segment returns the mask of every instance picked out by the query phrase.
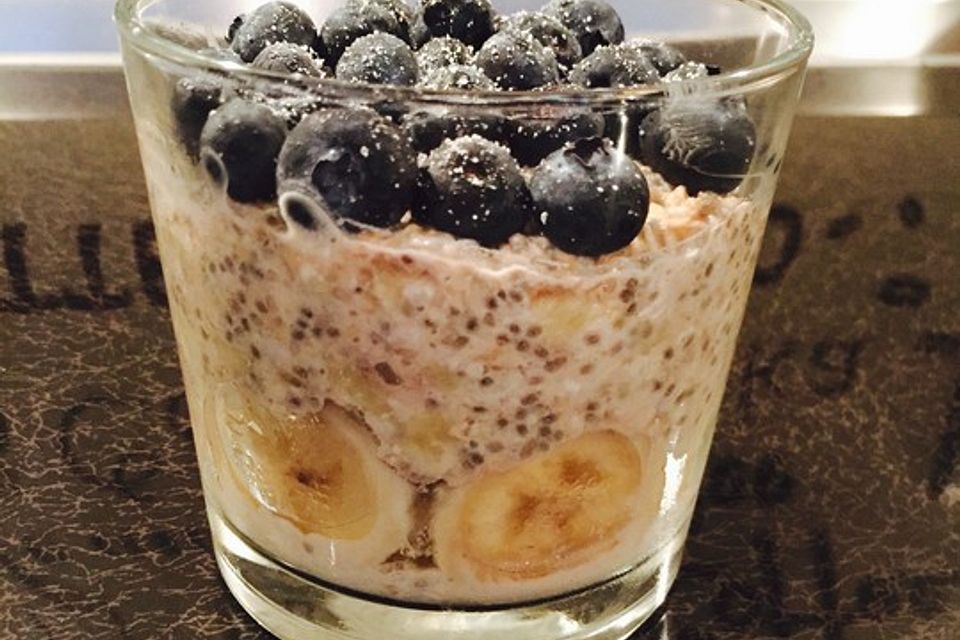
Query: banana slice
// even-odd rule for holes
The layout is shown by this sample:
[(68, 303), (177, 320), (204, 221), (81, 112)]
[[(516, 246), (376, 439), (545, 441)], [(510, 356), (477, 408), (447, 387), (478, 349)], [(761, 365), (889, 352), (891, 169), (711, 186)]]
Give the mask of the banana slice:
[(287, 518), (305, 533), (318, 533), (332, 539), (356, 539), (366, 536), (372, 529), (376, 520), (377, 498), (375, 487), (367, 474), (361, 454), (343, 430), (351, 428), (352, 419), (338, 408), (326, 408), (322, 415), (299, 420), (286, 425), (279, 433), (271, 434), (254, 444), (264, 475), (267, 497), (277, 513)]
[(562, 569), (571, 568), (616, 545), (620, 533), (636, 518), (655, 519), (657, 497), (646, 493), (656, 493), (657, 481), (645, 482), (645, 477), (662, 475), (646, 467), (650, 462), (648, 442), (635, 442), (618, 432), (607, 430), (587, 433), (506, 472), (487, 475), (466, 487), (439, 524), (437, 538), (441, 568), (467, 565), (480, 581), (524, 580), (543, 577)]
[(336, 540), (356, 540), (370, 533), (377, 519), (378, 492), (367, 457), (361, 451), (362, 444), (357, 441), (364, 428), (339, 407), (328, 405), (319, 415), (279, 421), (234, 398), (220, 403), (218, 421), (228, 452), (228, 458), (258, 502), (289, 521), (304, 533), (315, 533)]

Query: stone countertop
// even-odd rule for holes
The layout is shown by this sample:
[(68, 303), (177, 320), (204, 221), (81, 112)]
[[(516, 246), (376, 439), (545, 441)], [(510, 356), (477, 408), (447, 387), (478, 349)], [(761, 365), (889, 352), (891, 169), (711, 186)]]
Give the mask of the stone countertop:
[[(960, 72), (939, 69), (926, 83), (927, 102), (910, 117), (870, 117), (836, 109), (806, 108), (796, 123), (727, 392), (711, 459), (678, 581), (660, 615), (637, 633), (634, 640), (893, 639), (958, 640), (960, 634), (960, 146), (955, 94)], [(233, 601), (218, 576), (209, 541), (183, 394), (133, 131), (116, 75), (104, 74), (105, 91), (92, 91), (107, 107), (86, 106), (79, 119), (55, 100), (0, 118), (0, 638), (218, 638), (269, 638)], [(91, 94), (64, 81), (60, 90)]]

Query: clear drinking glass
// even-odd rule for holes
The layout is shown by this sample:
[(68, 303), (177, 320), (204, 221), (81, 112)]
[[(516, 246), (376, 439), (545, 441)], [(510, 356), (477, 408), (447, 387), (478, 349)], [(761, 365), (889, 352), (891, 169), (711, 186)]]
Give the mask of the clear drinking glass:
[[(260, 71), (209, 50), (236, 16), (258, 4), (237, 0), (119, 0), (117, 11), (125, 68), (168, 292), (217, 560), (230, 591), (261, 624), (280, 637), (421, 640), (456, 638), (567, 639), (625, 637), (662, 603), (675, 577), (710, 444), (812, 39), (808, 22), (779, 0), (618, 1), (628, 36), (643, 34), (674, 45), (690, 58), (720, 66), (720, 74), (619, 90), (462, 93), (347, 84)], [(389, 161), (351, 201), (406, 206), (400, 181), (422, 180), (425, 154), (444, 137), (474, 133), (505, 143), (521, 163), (526, 180), (543, 156), (556, 151), (586, 162), (597, 153), (644, 165), (650, 201), (646, 224), (629, 246), (596, 258), (560, 251), (537, 233), (537, 220), (494, 249), (421, 227), (405, 217), (390, 228), (339, 224), (300, 182), (281, 180), (276, 196), (246, 197), (240, 192), (264, 176), (231, 177), (226, 161), (195, 146), (204, 121), (174, 116), (189, 101), (241, 99), (266, 106), (285, 121), (277, 141), (266, 135), (252, 154), (277, 145), (308, 112), (372, 119), (391, 132)], [(382, 150), (361, 145), (328, 161), (363, 167)], [(303, 2), (318, 26), (335, 7), (333, 3)], [(503, 3), (498, 10), (536, 9), (531, 3)], [(657, 122), (671, 125), (658, 139)]]

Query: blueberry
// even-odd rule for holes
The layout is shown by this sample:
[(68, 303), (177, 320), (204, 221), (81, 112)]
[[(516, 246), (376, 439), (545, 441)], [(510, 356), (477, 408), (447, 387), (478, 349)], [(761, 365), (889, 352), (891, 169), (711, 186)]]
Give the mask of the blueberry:
[(413, 8), (403, 0), (372, 0), (392, 13), (396, 19), (400, 28), (403, 33), (399, 36), (409, 42), (410, 31), (417, 18), (417, 15)]
[(330, 61), (331, 57), (325, 42), (324, 42), (320, 31), (319, 29), (311, 46), (312, 49), (317, 58), (323, 63), (325, 69), (329, 68), (328, 61)]
[(418, 78), (418, 69), (415, 55), (407, 43), (393, 35), (377, 32), (360, 38), (350, 45), (340, 58), (336, 68), (336, 78), (346, 81), (396, 85), (414, 85)]
[(649, 192), (645, 178), (634, 161), (615, 148), (608, 139), (588, 138), (569, 144), (547, 157), (534, 171), (530, 178), (530, 189), (543, 232), (551, 242), (561, 250), (575, 255), (598, 256), (616, 251), (630, 244), (640, 231), (646, 219), (649, 205)]
[(349, 0), (346, 4), (335, 11), (327, 18), (320, 31), (321, 39), (326, 50), (325, 62), (335, 66), (346, 49), (359, 38), (378, 32), (394, 35), (404, 41), (409, 40), (409, 33), (399, 21), (397, 15), (391, 8), (376, 0)]
[(264, 70), (280, 73), (300, 74), (315, 77), (324, 77), (325, 73), (321, 62), (310, 47), (286, 42), (277, 42), (269, 45), (262, 50), (253, 61), (252, 66)]
[(197, 160), (199, 156), (200, 135), (211, 111), (217, 108), (221, 103), (223, 95), (223, 86), (220, 80), (212, 76), (182, 77), (175, 85), (171, 102), (177, 137), (191, 158)]
[(407, 140), (395, 126), (375, 113), (365, 109), (332, 109), (306, 116), (290, 134), (279, 158), (277, 177), (281, 192), (293, 191), (308, 194), (320, 201), (334, 217), (378, 227), (389, 227), (397, 224), (410, 208), (417, 177), (415, 154)]
[(509, 121), (508, 134), (509, 146), (514, 156), (523, 166), (535, 166), (547, 156), (570, 142), (585, 138), (597, 137), (603, 133), (604, 121), (602, 116), (588, 111), (554, 117), (548, 115), (541, 118), (514, 118)]
[(624, 38), (624, 27), (620, 18), (615, 9), (603, 0), (553, 0), (544, 8), (543, 12), (556, 18), (576, 36), (579, 42), (584, 56), (590, 55), (599, 45), (620, 44)]
[(472, 48), (459, 40), (446, 36), (430, 39), (420, 47), (416, 54), (418, 65), (422, 75), (453, 65), (463, 65), (472, 64), (475, 56)]
[(456, 115), (423, 110), (414, 112), (403, 119), (402, 127), (416, 152), (428, 153), (438, 147), (445, 140), (462, 136), (462, 119)]
[(719, 102), (687, 100), (668, 105), (648, 115), (640, 125), (641, 156), (643, 161), (673, 185), (684, 185), (691, 194), (708, 191), (724, 194), (736, 188), (748, 170), (754, 154), (756, 128), (743, 106), (735, 102)]
[(454, 64), (449, 66), (436, 69), (430, 72), (421, 78), (420, 86), (431, 89), (448, 90), (492, 91), (496, 90), (496, 85), (485, 75), (481, 69), (473, 65)]
[(483, 45), (477, 55), (477, 64), (500, 88), (508, 90), (528, 90), (559, 82), (559, 71), (555, 55), (551, 49), (543, 45), (527, 32), (508, 29), (497, 33)]
[(305, 117), (322, 109), (330, 106), (321, 98), (315, 96), (305, 95), (298, 96), (286, 96), (270, 100), (268, 106), (286, 122), (288, 129), (292, 129)]
[(666, 75), (687, 61), (686, 57), (677, 49), (664, 43), (642, 39), (628, 41), (624, 46), (634, 50), (647, 59), (656, 69), (660, 76)]
[(478, 135), (493, 141), (501, 141), (504, 137), (505, 120), (501, 117), (491, 114), (464, 114), (448, 111), (432, 111), (420, 110), (404, 118), (403, 127), (417, 152), (428, 153), (440, 146), (444, 141), (470, 135)]
[(243, 61), (251, 63), (267, 45), (277, 42), (289, 42), (309, 46), (313, 44), (316, 36), (316, 28), (310, 17), (303, 11), (291, 3), (277, 1), (262, 5), (244, 17), (234, 33), (231, 42), (232, 49), (239, 54)]
[(212, 111), (200, 135), (200, 156), (204, 167), (216, 183), (227, 182), (227, 195), (239, 202), (253, 202), (269, 200), (275, 197), (276, 191), (275, 173), (277, 156), (284, 142), (287, 130), (284, 121), (266, 105), (235, 98)]
[(639, 50), (621, 44), (598, 47), (571, 70), (569, 77), (571, 83), (589, 88), (616, 88), (629, 87), (657, 81), (660, 77), (655, 67)]
[(469, 136), (445, 142), (431, 154), (420, 174), (419, 187), (413, 212), (414, 218), (420, 224), (446, 232), (460, 238), (470, 238), (487, 247), (497, 247), (524, 228), (530, 217), (529, 193), (519, 167), (506, 148), (479, 136)]
[(405, 116), (410, 112), (410, 103), (400, 99), (384, 99), (379, 101), (370, 102), (367, 106), (394, 124), (400, 124)]
[(558, 62), (562, 69), (568, 69), (582, 59), (582, 49), (575, 35), (558, 20), (554, 17), (543, 13), (533, 13), (522, 11), (506, 18), (501, 29), (514, 29), (528, 32), (543, 45), (552, 49)]
[(493, 8), (488, 0), (421, 0), (421, 12), (424, 23), (434, 37), (449, 36), (458, 39), (475, 48), (481, 47), (496, 31), (496, 16)]

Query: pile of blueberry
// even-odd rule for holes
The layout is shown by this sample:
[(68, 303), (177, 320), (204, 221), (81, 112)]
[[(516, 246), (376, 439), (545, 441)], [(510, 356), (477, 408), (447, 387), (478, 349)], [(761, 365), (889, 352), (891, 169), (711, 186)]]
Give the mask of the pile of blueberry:
[[(495, 248), (517, 233), (542, 233), (561, 251), (594, 257), (616, 251), (630, 243), (643, 227), (649, 204), (648, 185), (634, 158), (690, 191), (730, 192), (746, 173), (754, 153), (755, 129), (742, 100), (701, 98), (630, 105), (610, 114), (567, 106), (509, 117), (502, 113), (429, 108), (331, 107), (308, 95), (278, 97), (249, 83), (205, 75), (180, 79), (174, 90), (173, 107), (179, 136), (187, 152), (238, 202), (265, 202), (291, 190), (321, 203), (350, 230), (360, 225), (393, 228), (410, 212), (417, 223)], [(203, 53), (274, 72), (352, 82), (461, 91), (532, 91), (629, 87), (646, 84), (679, 82), (714, 74), (719, 69), (688, 59), (674, 47), (647, 40), (624, 41), (624, 27), (616, 11), (603, 0), (552, 0), (539, 12), (499, 16), (487, 0), (422, 0), (416, 9), (399, 0), (348, 0), (318, 28), (306, 13), (289, 2), (271, 2), (235, 19), (222, 46)], [(316, 225), (305, 207), (290, 216), (306, 227)]]

